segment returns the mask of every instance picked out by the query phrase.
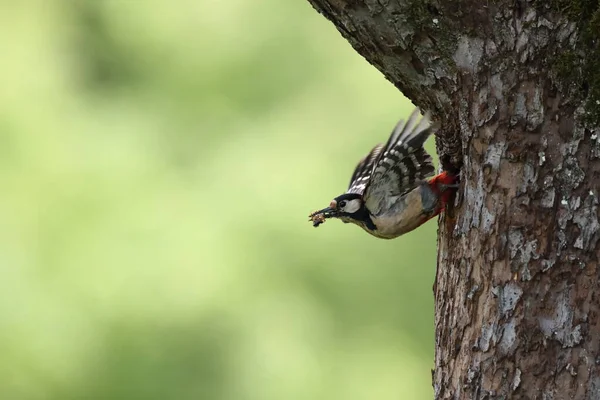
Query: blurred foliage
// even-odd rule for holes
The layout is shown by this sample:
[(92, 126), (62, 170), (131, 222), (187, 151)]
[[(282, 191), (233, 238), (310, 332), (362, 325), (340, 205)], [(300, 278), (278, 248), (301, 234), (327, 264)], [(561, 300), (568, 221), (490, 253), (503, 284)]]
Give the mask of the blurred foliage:
[(431, 399), (430, 369), (433, 363), (433, 280), (435, 272), (435, 222), (393, 242), (375, 239), (355, 227), (332, 221), (315, 230), (305, 216), (344, 190), (355, 163), (376, 143), (385, 139), (398, 118), (407, 116), (412, 106), (380, 73), (355, 53), (331, 25), (304, 1), (182, 0), (36, 0), (0, 4), (1, 89), (0, 94), (0, 165), (3, 193), (0, 197), (0, 399), (257, 399)]

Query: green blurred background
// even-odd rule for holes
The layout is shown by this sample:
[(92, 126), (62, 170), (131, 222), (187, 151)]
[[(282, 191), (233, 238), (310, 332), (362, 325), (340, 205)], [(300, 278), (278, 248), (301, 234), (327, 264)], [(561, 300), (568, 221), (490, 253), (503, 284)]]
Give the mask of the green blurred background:
[(410, 102), (353, 50), (331, 25), (304, 0), (37, 0), (1, 4), (0, 9), (0, 179), (0, 399), (209, 399), (261, 400), (326, 399), (429, 399), (432, 395), (430, 370), (433, 364), (433, 282), (435, 271), (435, 221), (401, 239), (386, 241), (373, 238), (359, 229), (333, 220), (314, 230), (306, 216), (344, 191), (355, 163), (377, 142), (385, 140), (397, 120), (411, 112)]

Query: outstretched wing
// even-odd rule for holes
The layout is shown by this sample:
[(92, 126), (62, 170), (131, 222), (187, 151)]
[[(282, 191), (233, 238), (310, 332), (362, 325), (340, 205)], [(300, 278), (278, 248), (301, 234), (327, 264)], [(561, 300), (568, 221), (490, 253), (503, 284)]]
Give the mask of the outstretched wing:
[(383, 144), (378, 144), (370, 151), (368, 155), (361, 160), (356, 167), (351, 178), (347, 193), (354, 193), (363, 194), (367, 186), (377, 160), (383, 147)]
[(433, 131), (434, 127), (430, 125), (429, 119), (427, 115), (418, 122), (419, 110), (415, 109), (405, 124), (403, 120), (398, 122), (387, 142), (383, 147), (374, 163), (370, 177), (364, 190), (364, 196), (367, 208), (373, 213), (377, 214), (388, 206), (387, 202), (394, 202), (396, 198), (414, 189), (418, 183), (434, 173), (434, 168), (431, 157), (423, 147), (424, 142)]

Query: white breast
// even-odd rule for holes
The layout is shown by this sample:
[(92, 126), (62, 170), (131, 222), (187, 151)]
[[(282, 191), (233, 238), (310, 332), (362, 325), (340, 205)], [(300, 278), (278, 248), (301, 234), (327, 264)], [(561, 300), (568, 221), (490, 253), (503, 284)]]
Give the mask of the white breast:
[(394, 203), (388, 210), (384, 210), (380, 215), (372, 216), (372, 220), (377, 227), (377, 231), (373, 233), (376, 236), (384, 238), (395, 238), (416, 228), (427, 220), (427, 216), (423, 211), (423, 209), (419, 187), (398, 199)]

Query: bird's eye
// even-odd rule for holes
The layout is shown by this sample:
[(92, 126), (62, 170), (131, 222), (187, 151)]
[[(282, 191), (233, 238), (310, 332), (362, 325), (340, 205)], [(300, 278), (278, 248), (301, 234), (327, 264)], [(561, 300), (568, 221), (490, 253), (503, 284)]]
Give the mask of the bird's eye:
[(340, 201), (338, 204), (339, 208), (344, 208), (346, 205), (346, 201), (344, 200)]

